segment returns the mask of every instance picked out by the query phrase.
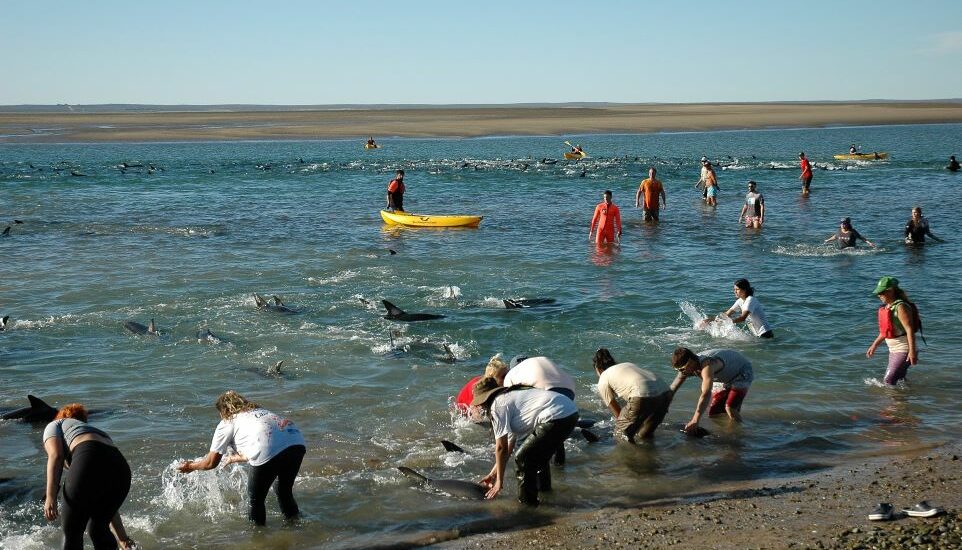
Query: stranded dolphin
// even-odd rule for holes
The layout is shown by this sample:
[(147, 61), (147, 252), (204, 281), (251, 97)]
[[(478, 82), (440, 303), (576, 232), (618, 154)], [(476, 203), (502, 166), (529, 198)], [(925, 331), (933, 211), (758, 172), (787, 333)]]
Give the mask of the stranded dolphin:
[(149, 325), (147, 326), (131, 320), (124, 321), (123, 326), (129, 331), (134, 334), (141, 335), (159, 335), (153, 318), (151, 319)]
[(272, 296), (273, 302), (272, 304), (259, 295), (255, 293), (254, 296), (256, 307), (263, 310), (286, 314), (295, 314), (297, 311), (285, 305), (279, 297), (275, 295)]
[(554, 304), (556, 300), (552, 298), (532, 298), (528, 299), (506, 299), (502, 300), (506, 309), (528, 308), (545, 305)]
[(443, 315), (416, 313), (408, 313), (402, 310), (387, 300), (382, 300), (382, 301), (388, 313), (383, 318), (394, 320), (410, 322), (440, 319), (445, 317)]
[(53, 420), (57, 413), (57, 409), (53, 408), (42, 400), (32, 395), (27, 396), (30, 406), (14, 410), (3, 414), (0, 419), (7, 420), (20, 420), (26, 422), (49, 422)]
[(401, 473), (410, 478), (415, 480), (421, 486), (435, 489), (452, 496), (463, 498), (479, 500), (485, 498), (487, 489), (478, 483), (461, 480), (447, 479), (430, 479), (409, 468), (401, 466), (397, 468)]

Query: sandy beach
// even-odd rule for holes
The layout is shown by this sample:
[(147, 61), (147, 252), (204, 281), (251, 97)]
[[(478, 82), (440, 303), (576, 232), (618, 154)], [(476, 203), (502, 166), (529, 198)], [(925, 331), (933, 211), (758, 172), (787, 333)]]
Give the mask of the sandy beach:
[(564, 135), (610, 133), (641, 133), (730, 129), (815, 127), (839, 125), (871, 125), (962, 122), (962, 102), (856, 102), (851, 103), (740, 103), (718, 104), (647, 104), (586, 106), (503, 106), (346, 109), (236, 110), (160, 110), (150, 109), (112, 112), (76, 107), (74, 112), (38, 112), (9, 110), (0, 114), (0, 142), (33, 143), (201, 141), (337, 139), (355, 139), (399, 137), (475, 137), (501, 135)]
[[(687, 495), (671, 501), (636, 507), (628, 506), (558, 516), (539, 527), (505, 532), (468, 535), (454, 531), (420, 542), (447, 549), (582, 548), (876, 548), (962, 548), (962, 445), (953, 445), (907, 455), (874, 458), (840, 466), (824, 472), (797, 477), (740, 484), (702, 494)], [(945, 511), (933, 518), (908, 517), (898, 512), (891, 521), (868, 521), (867, 516), (879, 502), (891, 502), (897, 511), (924, 500)]]

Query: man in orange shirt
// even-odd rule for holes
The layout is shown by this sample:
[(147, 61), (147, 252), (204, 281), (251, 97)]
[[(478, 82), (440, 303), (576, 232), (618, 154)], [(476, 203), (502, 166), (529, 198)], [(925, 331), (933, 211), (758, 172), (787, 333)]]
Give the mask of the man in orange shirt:
[(659, 195), (661, 200), (661, 208), (666, 208), (666, 197), (661, 180), (655, 179), (656, 171), (655, 167), (650, 167), (649, 172), (649, 177), (642, 181), (636, 193), (636, 207), (642, 207), (641, 200), (642, 194), (644, 195), (643, 212), (643, 217), (644, 221), (659, 221)]
[(603, 201), (596, 206), (589, 230), (589, 241), (591, 241), (591, 236), (597, 223), (597, 232), (595, 240), (596, 244), (611, 243), (615, 242), (615, 228), (617, 225), (617, 236), (619, 240), (622, 234), (622, 228), (619, 208), (612, 201), (612, 191), (606, 190), (603, 195)]
[(405, 189), (403, 181), (404, 175), (404, 170), (397, 170), (395, 177), (389, 184), (387, 190), (387, 209), (395, 211), (404, 212), (403, 205), (403, 196)]
[(801, 172), (800, 178), (802, 181), (802, 196), (808, 196), (810, 191), (810, 184), (813, 177), (812, 168), (810, 163), (806, 157), (804, 152), (799, 153)]

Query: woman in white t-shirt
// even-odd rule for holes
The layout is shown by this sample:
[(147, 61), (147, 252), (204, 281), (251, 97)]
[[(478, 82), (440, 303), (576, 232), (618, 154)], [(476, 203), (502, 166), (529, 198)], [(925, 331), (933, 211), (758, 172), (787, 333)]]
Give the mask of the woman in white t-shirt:
[(271, 485), (277, 480), (275, 490), (282, 513), (289, 519), (299, 516), (299, 509), (292, 493), (293, 484), (306, 451), (305, 443), (302, 434), (293, 422), (275, 414), (246, 399), (231, 389), (220, 396), (215, 404), (221, 418), (214, 435), (209, 453), (202, 459), (194, 461), (187, 460), (177, 468), (185, 474), (195, 470), (209, 470), (218, 466), (222, 457), (232, 450), (236, 452), (226, 457), (226, 464), (237, 462), (248, 462), (250, 466), (248, 481), (249, 507), (249, 519), (257, 525), (266, 525), (265, 499)]
[[(736, 323), (748, 321), (753, 334), (761, 338), (773, 338), (774, 334), (768, 322), (763, 308), (758, 299), (754, 297), (754, 289), (747, 279), (742, 278), (734, 281), (734, 293), (737, 299), (733, 305), (721, 315), (731, 318)], [(739, 310), (739, 315), (731, 316), (735, 310)]]

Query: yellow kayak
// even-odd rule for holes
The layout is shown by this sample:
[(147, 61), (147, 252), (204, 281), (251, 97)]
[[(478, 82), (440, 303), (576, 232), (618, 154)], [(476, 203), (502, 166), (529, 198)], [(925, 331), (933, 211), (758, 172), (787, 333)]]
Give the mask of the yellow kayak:
[(568, 160), (576, 160), (581, 159), (587, 157), (587, 153), (583, 151), (579, 153), (569, 152), (564, 152), (564, 158)]
[(888, 153), (884, 152), (875, 152), (871, 153), (842, 154), (833, 155), (836, 160), (883, 160), (888, 158)]
[(376, 149), (380, 147), (380, 146), (376, 144), (372, 144), (366, 143), (364, 146), (365, 149)]
[(414, 214), (403, 212), (394, 212), (381, 210), (380, 214), (385, 223), (393, 225), (399, 225), (411, 227), (477, 227), (484, 216), (458, 215), (426, 215)]

